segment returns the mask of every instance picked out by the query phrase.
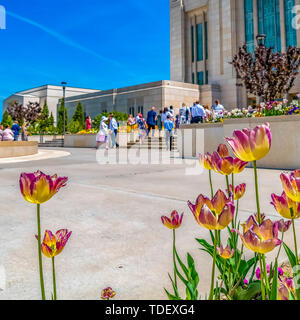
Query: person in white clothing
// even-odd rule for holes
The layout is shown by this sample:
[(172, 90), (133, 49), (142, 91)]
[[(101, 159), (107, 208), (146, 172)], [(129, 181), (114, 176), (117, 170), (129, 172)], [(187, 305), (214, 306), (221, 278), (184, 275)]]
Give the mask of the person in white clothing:
[(99, 130), (97, 137), (97, 145), (96, 149), (99, 149), (101, 145), (106, 145), (106, 150), (108, 150), (108, 138), (107, 140), (108, 134), (108, 126), (106, 123), (108, 120), (108, 118), (104, 116), (103, 116), (100, 123)]

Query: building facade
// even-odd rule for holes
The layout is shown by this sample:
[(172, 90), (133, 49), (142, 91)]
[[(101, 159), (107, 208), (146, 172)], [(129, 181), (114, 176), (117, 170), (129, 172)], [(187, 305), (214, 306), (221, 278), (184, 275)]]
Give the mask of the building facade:
[[(256, 36), (262, 33), (266, 35), (266, 46), (272, 47), (277, 51), (285, 52), (288, 46), (300, 46), (300, 31), (293, 28), (293, 20), (295, 16), (293, 9), (296, 5), (300, 5), (300, 0), (170, 0), (171, 36), (171, 80), (201, 85), (218, 85), (220, 89), (220, 96), (217, 96), (228, 109), (232, 108), (246, 106), (249, 100), (244, 89), (236, 86), (236, 73), (230, 62), (240, 46), (246, 43), (249, 51), (253, 52), (256, 45)], [(298, 78), (291, 94), (299, 93), (300, 87), (300, 82)]]
[[(11, 103), (16, 102), (25, 106), (30, 102), (36, 102), (43, 106), (46, 100), (49, 109), (49, 113), (53, 114), (55, 122), (57, 118), (57, 108), (59, 101), (63, 96), (63, 89), (61, 86), (47, 85), (38, 87), (18, 92), (10, 96), (3, 101), (3, 113)], [(99, 92), (99, 90), (70, 87), (67, 87), (65, 93), (66, 97), (76, 96), (89, 93)]]

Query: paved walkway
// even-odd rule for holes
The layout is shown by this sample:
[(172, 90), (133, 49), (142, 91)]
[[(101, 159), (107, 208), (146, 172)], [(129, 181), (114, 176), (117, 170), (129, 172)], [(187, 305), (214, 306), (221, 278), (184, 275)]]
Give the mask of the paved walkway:
[[(198, 226), (186, 204), (187, 199), (194, 201), (200, 193), (209, 194), (209, 189), (207, 172), (195, 176), (187, 175), (185, 164), (143, 165), (99, 165), (96, 160), (96, 151), (89, 149), (58, 149), (58, 151), (70, 152), (70, 156), (66, 157), (30, 162), (0, 164), (1, 177), (0, 196), (1, 201), (0, 264), (0, 274), (5, 267), (6, 275), (6, 286), (4, 291), (0, 291), (0, 299), (40, 299), (35, 232), (36, 234), (36, 215), (34, 206), (24, 201), (19, 190), (18, 181), (21, 171), (30, 172), (39, 169), (51, 174), (65, 175), (69, 177), (68, 186), (60, 191), (52, 200), (42, 206), (42, 229), (49, 229), (55, 231), (61, 228), (67, 228), (73, 231), (71, 238), (62, 254), (56, 258), (58, 293), (59, 299), (99, 299), (101, 290), (109, 285), (117, 291), (116, 299), (166, 299), (162, 287), (170, 288), (167, 272), (172, 272), (172, 254), (171, 231), (161, 225), (160, 217), (171, 213), (174, 209), (185, 213), (183, 225), (177, 232), (178, 250), (183, 258), (188, 251), (194, 256), (200, 276), (200, 291), (203, 295), (209, 288), (211, 260), (206, 254), (200, 251), (198, 245), (194, 239), (199, 236), (209, 240), (208, 231)], [(270, 204), (270, 196), (272, 192), (281, 193), (280, 172), (275, 170), (259, 170), (262, 208), (267, 216), (275, 219), (279, 218)], [(241, 204), (240, 214), (243, 221), (255, 211), (253, 173), (249, 168), (235, 179), (237, 183), (247, 182), (247, 193)], [(50, 299), (51, 286), (51, 261), (44, 258), (47, 295)], [(225, 189), (225, 178), (218, 175), (213, 175), (215, 186)], [(287, 242), (292, 246), (292, 238), (288, 237)], [(299, 235), (300, 226), (297, 220), (297, 231)], [(250, 252), (245, 253), (250, 256)]]

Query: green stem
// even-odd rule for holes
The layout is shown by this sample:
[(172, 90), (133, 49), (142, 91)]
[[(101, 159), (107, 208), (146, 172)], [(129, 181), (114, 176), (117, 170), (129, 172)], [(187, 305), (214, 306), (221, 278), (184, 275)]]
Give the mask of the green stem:
[(253, 161), (253, 165), (255, 177), (255, 183), (256, 199), (257, 209), (258, 219), (258, 223), (260, 224), (262, 223), (262, 219), (260, 209), (259, 193), (258, 186), (258, 178), (257, 169), (257, 165), (256, 161)]
[(44, 283), (43, 272), (42, 260), (41, 243), (41, 232), (40, 213), (40, 204), (37, 204), (37, 218), (38, 236), (38, 250), (39, 266), (40, 280), (40, 284), (41, 290), (42, 300), (46, 300), (45, 293)]
[(174, 280), (176, 288), (177, 290), (177, 282), (176, 267), (175, 252), (175, 243), (176, 239), (175, 230), (173, 230), (173, 255), (174, 271)]
[(210, 183), (211, 195), (212, 200), (214, 196), (213, 186), (212, 181), (212, 172), (211, 171), (213, 170), (209, 170), (209, 179)]
[(265, 288), (264, 284), (264, 280), (263, 277), (264, 279), (262, 272), (263, 274), (263, 268), (262, 263), (261, 254), (257, 255), (259, 256), (259, 259), (261, 274), (260, 278), (261, 282), (261, 286), (262, 296), (262, 300), (265, 300), (266, 298)]
[(57, 300), (56, 287), (56, 283), (55, 268), (55, 259), (56, 258), (52, 257), (52, 266), (53, 282), (53, 293), (54, 291), (53, 296), (54, 300)]
[[(269, 300), (269, 295), (270, 289), (268, 276), (267, 271), (265, 257), (265, 255), (262, 255), (262, 260), (264, 271), (263, 270), (265, 281), (265, 285), (267, 297)], [(261, 276), (262, 278), (262, 275)]]
[(226, 183), (228, 192), (228, 196), (230, 196), (230, 188), (229, 179), (228, 175), (224, 176), (226, 177)]
[(237, 265), (237, 266), (233, 280), (233, 283), (235, 283), (236, 277), (240, 274), (238, 273), (240, 265), (242, 258), (244, 247), (244, 245), (242, 245), (241, 250), (241, 252), (238, 264)]
[(215, 273), (216, 258), (217, 246), (217, 230), (215, 230), (215, 239), (214, 244), (213, 261), (212, 270), (211, 283), (211, 287), (210, 291), (209, 300), (213, 300), (214, 294), (214, 289)]
[(237, 203), (235, 216), (234, 229), (238, 228), (237, 227), (237, 220), (239, 209), (239, 200), (237, 200)]
[(276, 259), (278, 260), (282, 247), (284, 238), (284, 234), (282, 231), (281, 244), (282, 245), (280, 245)]
[(296, 264), (298, 267), (299, 263), (298, 253), (297, 244), (296, 235), (295, 226), (294, 219), (292, 219), (293, 232), (294, 238), (295, 252)]

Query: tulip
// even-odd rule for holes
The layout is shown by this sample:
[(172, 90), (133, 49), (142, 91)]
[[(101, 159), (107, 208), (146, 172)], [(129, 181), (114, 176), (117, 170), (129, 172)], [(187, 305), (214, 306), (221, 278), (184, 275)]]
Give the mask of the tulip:
[(37, 204), (41, 204), (51, 199), (59, 190), (61, 188), (65, 186), (68, 179), (67, 177), (57, 177), (57, 175), (50, 176), (38, 171), (34, 173), (22, 173), (20, 177), (20, 186), (21, 192), (25, 200), (31, 203)]
[(115, 290), (114, 292), (113, 289), (110, 287), (103, 289), (101, 295), (101, 299), (105, 300), (109, 300), (113, 298), (116, 294)]
[(198, 224), (210, 230), (222, 230), (228, 226), (228, 225), (233, 219), (235, 208), (234, 204), (232, 203), (232, 199), (226, 197), (223, 191), (219, 190), (216, 194), (212, 200), (202, 195), (197, 198), (195, 205), (188, 201), (188, 205), (194, 216)]
[(295, 171), (290, 174), (290, 175), (282, 173), (280, 177), (282, 182), (283, 188), (286, 194), (289, 198), (295, 202), (299, 203), (300, 201), (300, 170), (295, 170)]
[(171, 214), (171, 218), (169, 218), (165, 216), (161, 217), (162, 223), (168, 228), (172, 230), (177, 229), (181, 226), (183, 218), (183, 213), (180, 217), (177, 211), (173, 211)]
[(174, 274), (174, 279), (175, 285), (177, 288), (177, 283), (176, 266), (176, 262), (175, 258), (176, 254), (176, 237), (175, 230), (179, 228), (181, 226), (183, 218), (183, 213), (180, 217), (177, 211), (174, 210), (171, 214), (171, 218), (164, 216), (161, 217), (162, 223), (168, 228), (172, 230), (173, 230), (173, 254)]
[[(47, 257), (52, 259), (52, 265), (53, 287), (53, 300), (57, 299), (56, 285), (55, 264), (55, 257), (60, 254), (63, 250), (68, 240), (72, 233), (67, 231), (69, 230), (65, 229), (60, 229), (62, 230), (57, 231), (55, 236), (51, 231), (47, 230), (46, 229), (41, 249), (42, 253)], [(35, 237), (38, 239), (38, 236)]]
[(234, 200), (239, 200), (244, 196), (246, 188), (246, 184), (244, 182), (243, 184), (236, 186), (234, 191), (231, 189), (233, 189), (231, 184), (229, 188), (229, 192), (234, 194)]
[(212, 162), (214, 169), (216, 172), (227, 176), (233, 173), (236, 174), (240, 173), (244, 170), (248, 163), (244, 162), (239, 159), (230, 157), (223, 158), (216, 152), (214, 152), (212, 158)]
[(200, 154), (199, 155), (199, 160), (200, 164), (203, 168), (207, 170), (211, 170), (213, 169), (212, 162), (212, 156), (208, 153), (204, 155)]
[(224, 259), (227, 260), (232, 258), (234, 254), (235, 251), (228, 246), (224, 249), (222, 244), (219, 249), (218, 247), (217, 250), (217, 251), (220, 256)]
[(292, 222), (289, 220), (290, 221), (285, 221), (282, 219), (278, 221), (278, 228), (279, 232), (284, 233), (288, 231), (290, 227)]
[(298, 204), (292, 200), (287, 196), (285, 192), (283, 192), (281, 196), (278, 196), (274, 194), (271, 195), (273, 201), (271, 203), (274, 207), (277, 212), (283, 217), (290, 220), (296, 219), (300, 218), (300, 204)]
[(213, 259), (211, 281), (211, 285), (209, 297), (209, 300), (213, 300), (214, 292), (215, 268), (216, 263), (217, 245), (218, 230), (222, 230), (227, 227), (229, 223), (233, 220), (234, 215), (235, 207), (231, 198), (227, 198), (223, 191), (219, 190), (215, 195), (212, 200), (202, 195), (197, 198), (195, 205), (188, 201), (188, 205), (194, 216), (198, 224), (210, 230), (215, 230), (214, 242)]
[(278, 290), (278, 300), (282, 301), (286, 301), (289, 300), (289, 291), (287, 287), (283, 284), (282, 283)]
[(265, 254), (272, 251), (276, 247), (281, 244), (281, 240), (278, 237), (278, 222), (273, 223), (271, 220), (265, 220), (260, 224), (256, 223), (254, 216), (251, 216), (243, 226), (243, 235), (238, 231), (244, 245), (250, 250), (260, 254)]
[[(56, 232), (56, 236), (51, 231), (47, 230), (45, 232), (44, 238), (41, 247), (42, 252), (46, 257), (51, 258), (52, 258), (58, 255), (62, 252), (70, 237), (72, 233), (73, 232), (68, 232), (68, 230), (67, 229), (63, 229)], [(36, 238), (38, 238), (37, 235)]]
[(230, 157), (230, 156), (227, 146), (224, 144), (220, 144), (217, 150), (217, 151), (220, 156), (221, 157), (223, 158)]
[(45, 202), (51, 199), (60, 189), (66, 185), (68, 178), (64, 177), (60, 177), (47, 175), (39, 171), (33, 173), (22, 173), (20, 176), (19, 183), (21, 192), (25, 200), (29, 202), (37, 205), (37, 210), (38, 246), (39, 273), (40, 275), (40, 283), (42, 299), (46, 300), (44, 284), (43, 269), (42, 261), (41, 244), (41, 232), (40, 209), (40, 205)]
[(270, 129), (269, 123), (258, 126), (254, 129), (235, 130), (233, 134), (233, 138), (226, 138), (227, 141), (236, 157), (246, 162), (255, 161), (259, 160), (265, 157), (269, 153), (271, 146), (272, 137)]

